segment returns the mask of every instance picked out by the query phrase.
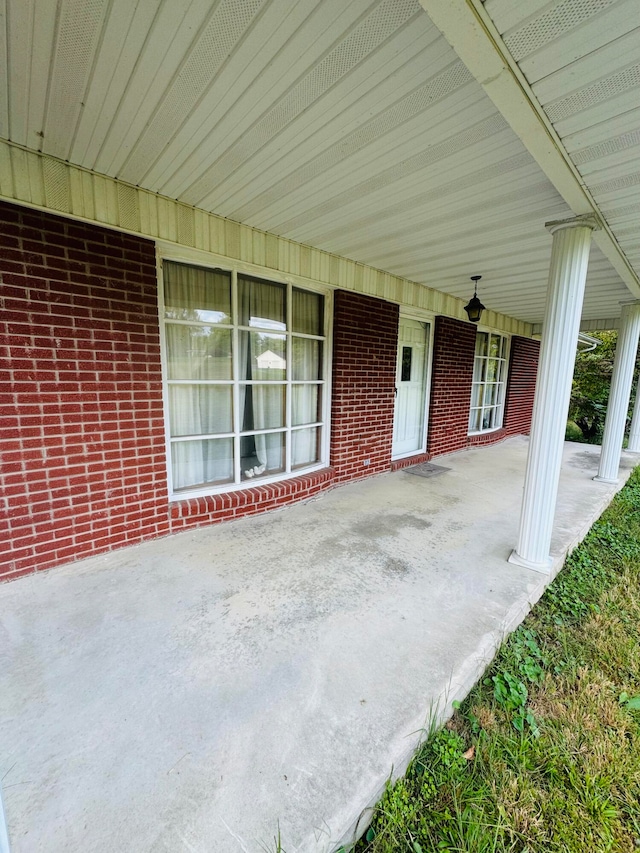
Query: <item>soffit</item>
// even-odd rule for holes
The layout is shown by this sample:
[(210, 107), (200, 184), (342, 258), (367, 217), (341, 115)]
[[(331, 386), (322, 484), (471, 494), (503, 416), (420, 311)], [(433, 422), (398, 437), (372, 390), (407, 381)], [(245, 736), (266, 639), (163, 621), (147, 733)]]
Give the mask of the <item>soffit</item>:
[(509, 0), (485, 0), (484, 8), (523, 75), (620, 247), (637, 275), (640, 271), (640, 11), (636, 0), (563, 0), (556, 2), (513, 3)]
[[(360, 261), (462, 298), (470, 294), (469, 275), (483, 273), (480, 296), (493, 309), (532, 323), (542, 320), (551, 241), (543, 222), (572, 215), (571, 209), (416, 0), (233, 0), (178, 2), (115, 0), (6, 0), (5, 26), (0, 33), (0, 68), (7, 87), (0, 87), (0, 135), (26, 147), (250, 225)], [(613, 154), (612, 170), (592, 181), (633, 259), (634, 239), (626, 212), (636, 201), (625, 166), (631, 144)], [(599, 247), (593, 246), (583, 318), (615, 317), (629, 292)], [(522, 2), (497, 3), (491, 14), (508, 16), (513, 31), (526, 25), (526, 19), (549, 4)], [(567, 132), (584, 158), (586, 149), (597, 159), (582, 162), (585, 173), (601, 158), (593, 146), (612, 143), (604, 127), (584, 144), (579, 141), (580, 127)], [(542, 77), (533, 81), (557, 105), (572, 93), (563, 77), (547, 91)], [(633, 132), (633, 126), (620, 124), (615, 139)]]

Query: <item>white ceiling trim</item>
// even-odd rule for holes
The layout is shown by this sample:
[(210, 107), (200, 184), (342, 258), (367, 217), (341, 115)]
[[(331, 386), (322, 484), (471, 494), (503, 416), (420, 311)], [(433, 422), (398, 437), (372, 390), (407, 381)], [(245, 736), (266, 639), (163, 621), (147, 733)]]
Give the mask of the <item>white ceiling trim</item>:
[(560, 194), (576, 215), (595, 214), (602, 228), (594, 234), (594, 239), (621, 277), (633, 296), (640, 297), (640, 282), (617, 242), (595, 200), (585, 185), (578, 171), (532, 90), (509, 51), (480, 0), (419, 0), (422, 6), (468, 68)]

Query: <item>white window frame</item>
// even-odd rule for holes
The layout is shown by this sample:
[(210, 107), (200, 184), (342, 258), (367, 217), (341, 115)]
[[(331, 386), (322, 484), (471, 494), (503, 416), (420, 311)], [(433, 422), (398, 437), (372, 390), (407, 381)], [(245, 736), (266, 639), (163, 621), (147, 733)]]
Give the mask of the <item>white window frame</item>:
[[(156, 247), (158, 298), (162, 375), (162, 385), (166, 451), (165, 456), (169, 497), (169, 501), (181, 501), (193, 498), (244, 490), (287, 480), (326, 468), (329, 463), (330, 441), (332, 327), (333, 309), (333, 288), (299, 276), (289, 275), (267, 268), (234, 260), (226, 257), (157, 240)], [(322, 378), (318, 383), (322, 386), (321, 419), (314, 423), (293, 427), (286, 418), (288, 425), (282, 430), (262, 430), (258, 432), (291, 432), (295, 429), (321, 428), (320, 461), (291, 471), (290, 442), (287, 442), (285, 471), (269, 476), (240, 481), (240, 467), (237, 447), (241, 435), (234, 432), (234, 478), (236, 482), (217, 485), (209, 485), (174, 491), (171, 446), (173, 442), (170, 432), (169, 401), (169, 383), (166, 354), (163, 266), (164, 261), (220, 270), (231, 274), (233, 284), (232, 293), (236, 292), (238, 275), (249, 275), (266, 281), (287, 285), (289, 298), (292, 286), (324, 296)], [(287, 299), (287, 360), (289, 364), (292, 337), (290, 309), (291, 299)], [(233, 384), (234, 411), (237, 411), (239, 389), (238, 377), (234, 375)], [(287, 397), (287, 412), (290, 408), (292, 378), (289, 374), (283, 383), (289, 390)], [(233, 336), (237, 336), (239, 327), (236, 321), (233, 325)], [(316, 337), (306, 335), (300, 337)]]
[[(485, 373), (485, 380), (479, 382), (474, 379), (472, 381), (468, 423), (468, 435), (472, 436), (489, 434), (503, 428), (509, 363), (511, 336), (501, 331), (488, 328), (479, 328), (476, 332), (476, 340), (474, 348), (473, 377), (476, 377), (476, 365), (479, 359), (487, 362), (491, 359), (499, 361), (503, 367), (497, 384), (499, 385), (496, 400), (489, 405), (473, 406), (474, 386), (481, 385), (485, 387), (489, 384), (486, 380), (486, 369)], [(482, 424), (484, 417), (484, 411), (499, 410), (499, 423), (494, 423), (491, 427), (476, 429), (471, 429), (471, 418), (474, 411), (481, 411), (480, 424)], [(502, 354), (498, 359), (489, 355), (490, 336), (500, 337), (504, 342)], [(478, 355), (477, 350), (480, 333), (488, 335), (486, 356)]]

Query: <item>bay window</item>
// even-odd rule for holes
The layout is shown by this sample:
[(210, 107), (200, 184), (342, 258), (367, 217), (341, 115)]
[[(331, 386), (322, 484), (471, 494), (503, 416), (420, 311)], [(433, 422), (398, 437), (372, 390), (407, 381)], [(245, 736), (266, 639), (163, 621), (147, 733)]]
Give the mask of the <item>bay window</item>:
[(469, 433), (475, 433), (493, 430), (502, 427), (507, 367), (508, 338), (498, 334), (478, 331), (476, 339), (469, 425)]
[(165, 260), (163, 266), (164, 359), (172, 489), (177, 494), (194, 491), (214, 492), (319, 467), (323, 462), (326, 399), (324, 294), (234, 271), (206, 268)]

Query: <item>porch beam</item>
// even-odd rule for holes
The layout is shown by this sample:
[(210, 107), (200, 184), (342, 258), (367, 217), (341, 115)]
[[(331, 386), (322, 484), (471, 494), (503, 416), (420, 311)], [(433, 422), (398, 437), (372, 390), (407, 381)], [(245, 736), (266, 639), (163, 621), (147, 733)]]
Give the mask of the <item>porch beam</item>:
[(565, 430), (573, 374), (592, 232), (598, 225), (594, 217), (582, 217), (547, 224), (553, 239), (547, 296), (524, 489), (518, 544), (509, 558), (510, 562), (541, 572), (549, 572), (551, 567), (550, 546), (560, 473)]
[(619, 468), (627, 414), (640, 334), (640, 301), (622, 305), (620, 328), (616, 347), (609, 399), (606, 415), (598, 474), (594, 479), (606, 483), (618, 483)]

